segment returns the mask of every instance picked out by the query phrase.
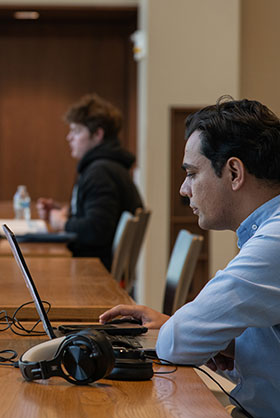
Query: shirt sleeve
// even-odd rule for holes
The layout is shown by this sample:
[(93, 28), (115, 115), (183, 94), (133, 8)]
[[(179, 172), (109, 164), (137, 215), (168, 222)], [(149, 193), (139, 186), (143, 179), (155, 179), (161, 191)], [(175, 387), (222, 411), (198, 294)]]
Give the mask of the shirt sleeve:
[(223, 271), (218, 271), (214, 278), (210, 280), (194, 301), (185, 305), (174, 314), (160, 329), (157, 345), (157, 351), (158, 357), (179, 364), (193, 364), (198, 365), (203, 364), (210, 358), (227, 347), (231, 340), (241, 335), (243, 331), (249, 327), (266, 327), (275, 325), (280, 323), (280, 255), (280, 232), (279, 222), (276, 228), (273, 222), (261, 229), (250, 239), (245, 244), (238, 255), (233, 259)]

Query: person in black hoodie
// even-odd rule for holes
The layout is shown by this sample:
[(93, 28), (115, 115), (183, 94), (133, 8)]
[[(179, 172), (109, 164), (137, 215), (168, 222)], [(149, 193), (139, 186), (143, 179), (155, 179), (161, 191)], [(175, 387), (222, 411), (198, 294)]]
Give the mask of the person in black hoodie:
[(76, 240), (68, 244), (74, 257), (99, 257), (105, 266), (110, 270), (112, 259), (112, 244), (116, 228), (120, 217), (123, 211), (134, 213), (138, 207), (143, 207), (142, 201), (138, 191), (130, 176), (129, 170), (135, 161), (135, 156), (121, 147), (118, 136), (122, 123), (122, 117), (120, 111), (110, 103), (94, 93), (83, 97), (69, 109), (65, 116), (70, 129), (67, 137), (71, 150), (72, 157), (78, 160), (77, 173), (77, 180), (73, 189), (71, 203), (69, 208), (62, 207), (51, 199), (40, 198), (37, 203), (37, 208), (40, 218), (47, 220), (53, 230), (71, 232), (77, 235)]

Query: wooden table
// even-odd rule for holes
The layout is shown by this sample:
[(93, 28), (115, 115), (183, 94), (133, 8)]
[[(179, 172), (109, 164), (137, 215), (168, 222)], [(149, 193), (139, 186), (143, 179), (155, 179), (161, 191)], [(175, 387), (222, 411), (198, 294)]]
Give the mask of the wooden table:
[[(24, 417), (35, 418), (137, 418), (230, 418), (223, 407), (194, 371), (190, 368), (179, 367), (175, 373), (167, 375), (155, 375), (150, 381), (136, 382), (114, 381), (102, 379), (87, 386), (75, 386), (60, 378), (52, 378), (48, 380), (41, 380), (34, 382), (26, 382), (18, 369), (0, 366), (0, 377), (1, 397), (0, 418), (20, 418)], [(20, 354), (39, 341), (38, 337), (16, 337), (10, 331), (0, 332), (0, 349), (14, 349)], [(154, 370), (165, 371), (169, 368), (161, 367)]]
[[(128, 295), (113, 278), (98, 258), (64, 258), (28, 257), (26, 261), (41, 298), (51, 303), (52, 307), (48, 315), (51, 320), (96, 321), (101, 313), (107, 309), (119, 303), (132, 303), (132, 299)], [(1, 285), (0, 300), (0, 308), (6, 310), (10, 316), (21, 305), (26, 302), (32, 300), (16, 261), (11, 257), (0, 257), (0, 281)], [(23, 309), (21, 313), (17, 315), (19, 318), (28, 320), (37, 318), (37, 313), (33, 305)]]
[[(71, 257), (72, 253), (68, 249), (65, 243), (59, 242), (61, 243), (35, 242), (25, 242), (19, 244), (24, 256), (37, 257)], [(0, 219), (13, 219), (14, 214), (13, 211), (13, 201), (0, 201)], [(12, 255), (10, 247), (7, 240), (4, 238), (0, 240), (0, 256), (8, 256)], [(31, 202), (31, 213), (32, 219), (36, 219), (38, 216), (36, 208), (36, 202)]]
[[(68, 249), (65, 243), (37, 243), (34, 242), (30, 243), (19, 243), (20, 248), (24, 256), (33, 257), (71, 257), (72, 255)], [(0, 239), (0, 257), (12, 256), (12, 252), (9, 244), (6, 239)]]

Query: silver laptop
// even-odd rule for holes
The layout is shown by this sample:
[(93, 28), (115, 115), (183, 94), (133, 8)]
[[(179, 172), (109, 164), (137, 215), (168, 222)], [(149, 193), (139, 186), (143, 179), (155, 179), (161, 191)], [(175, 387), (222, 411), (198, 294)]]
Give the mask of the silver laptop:
[(155, 355), (155, 348), (158, 331), (153, 330), (148, 332), (147, 328), (143, 326), (135, 324), (133, 325), (120, 323), (118, 324), (90, 324), (84, 325), (80, 324), (74, 325), (61, 325), (54, 329), (51, 324), (39, 294), (26, 263), (15, 236), (5, 223), (2, 227), (9, 243), (15, 259), (21, 271), (27, 287), (35, 304), (38, 315), (42, 322), (43, 328), (50, 339), (77, 332), (87, 329), (87, 330), (102, 331), (109, 339), (113, 345), (130, 343), (134, 348), (138, 348), (152, 355)]

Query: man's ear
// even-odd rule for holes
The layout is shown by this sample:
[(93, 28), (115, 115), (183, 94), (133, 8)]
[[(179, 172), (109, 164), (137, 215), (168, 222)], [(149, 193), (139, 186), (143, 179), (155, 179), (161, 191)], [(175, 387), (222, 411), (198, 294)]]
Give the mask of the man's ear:
[(243, 185), (245, 180), (245, 168), (243, 163), (240, 159), (235, 157), (230, 157), (232, 158), (229, 158), (226, 164), (230, 177), (232, 190), (235, 191), (239, 190)]
[(95, 146), (100, 144), (103, 140), (104, 136), (104, 129), (100, 127), (99, 126), (91, 137), (93, 141)]

